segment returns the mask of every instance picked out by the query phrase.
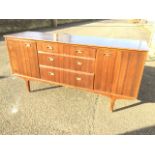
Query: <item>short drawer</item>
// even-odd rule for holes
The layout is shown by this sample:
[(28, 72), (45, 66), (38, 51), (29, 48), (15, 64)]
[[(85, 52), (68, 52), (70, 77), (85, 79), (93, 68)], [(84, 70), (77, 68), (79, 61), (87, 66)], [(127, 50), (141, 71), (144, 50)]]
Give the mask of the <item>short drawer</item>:
[(94, 73), (95, 60), (84, 59), (76, 58), (68, 57), (64, 57), (63, 60), (63, 68), (74, 70), (79, 71), (91, 73)]
[(94, 48), (89, 47), (85, 46), (78, 46), (68, 45), (64, 45), (63, 48), (63, 52), (64, 54), (76, 56), (83, 57), (95, 58), (96, 56), (96, 49)]
[(41, 79), (50, 81), (59, 82), (60, 82), (60, 71), (56, 69), (50, 68), (48, 68), (40, 66), (40, 71)]
[(93, 89), (93, 86), (94, 74), (83, 74), (74, 72), (64, 71), (63, 72), (60, 82), (61, 80), (61, 84), (62, 83), (70, 85), (84, 88)]
[(40, 53), (38, 54), (39, 58), (39, 64), (42, 65), (50, 66), (57, 67), (63, 67), (63, 57), (61, 56), (49, 54)]
[(37, 41), (37, 47), (38, 51), (49, 52), (54, 53), (58, 53), (59, 52), (58, 47), (58, 43), (51, 42), (47, 41)]

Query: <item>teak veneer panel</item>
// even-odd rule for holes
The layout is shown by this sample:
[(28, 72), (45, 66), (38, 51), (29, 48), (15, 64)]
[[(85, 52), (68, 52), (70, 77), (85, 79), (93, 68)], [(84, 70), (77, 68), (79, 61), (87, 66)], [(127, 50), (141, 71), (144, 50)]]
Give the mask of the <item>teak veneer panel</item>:
[(35, 77), (39, 78), (40, 76), (39, 70), (38, 59), (37, 52), (36, 43), (35, 41), (31, 41), (22, 39), (18, 40), (14, 39), (7, 39), (7, 44), (9, 52), (10, 59), (11, 63), (12, 71), (14, 73), (16, 73), (29, 76), (31, 77)]

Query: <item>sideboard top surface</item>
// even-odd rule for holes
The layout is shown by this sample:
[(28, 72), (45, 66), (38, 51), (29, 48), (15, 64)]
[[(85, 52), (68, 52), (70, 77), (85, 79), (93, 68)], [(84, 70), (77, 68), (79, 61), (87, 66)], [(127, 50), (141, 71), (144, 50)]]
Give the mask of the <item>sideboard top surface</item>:
[(40, 40), (48, 41), (65, 43), (74, 44), (79, 44), (91, 46), (97, 46), (115, 48), (130, 49), (137, 50), (148, 51), (148, 46), (146, 41), (142, 40), (121, 39), (104, 38), (100, 37), (90, 36), (78, 36), (65, 33), (53, 33), (37, 32), (28, 31), (24, 32), (5, 35), (4, 37), (9, 37), (25, 39)]

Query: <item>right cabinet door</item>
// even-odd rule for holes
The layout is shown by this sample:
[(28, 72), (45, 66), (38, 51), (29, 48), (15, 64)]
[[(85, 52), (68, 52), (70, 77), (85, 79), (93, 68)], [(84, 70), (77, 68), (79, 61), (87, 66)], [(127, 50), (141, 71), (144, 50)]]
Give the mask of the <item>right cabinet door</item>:
[(95, 78), (94, 89), (98, 91), (112, 93), (110, 92), (115, 92), (116, 88), (117, 80), (119, 71), (120, 61), (120, 53), (117, 49), (113, 49), (103, 48), (97, 51), (96, 59), (95, 72)]
[(120, 96), (134, 97), (135, 98), (137, 97), (140, 84), (144, 66), (144, 64), (146, 57), (146, 52), (140, 51), (121, 50), (117, 49), (99, 49), (97, 52), (96, 63), (95, 74), (95, 78), (94, 89), (97, 91), (109, 93), (116, 94)]

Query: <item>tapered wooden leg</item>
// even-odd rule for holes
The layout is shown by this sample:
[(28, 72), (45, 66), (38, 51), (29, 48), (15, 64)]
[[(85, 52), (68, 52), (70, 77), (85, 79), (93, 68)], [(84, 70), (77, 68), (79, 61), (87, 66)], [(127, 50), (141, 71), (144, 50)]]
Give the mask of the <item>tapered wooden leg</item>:
[(26, 85), (27, 88), (29, 92), (31, 91), (30, 88), (30, 80), (25, 79)]
[(112, 111), (112, 113), (115, 105), (116, 98), (111, 98), (110, 109)]

